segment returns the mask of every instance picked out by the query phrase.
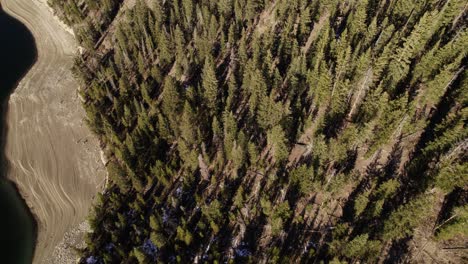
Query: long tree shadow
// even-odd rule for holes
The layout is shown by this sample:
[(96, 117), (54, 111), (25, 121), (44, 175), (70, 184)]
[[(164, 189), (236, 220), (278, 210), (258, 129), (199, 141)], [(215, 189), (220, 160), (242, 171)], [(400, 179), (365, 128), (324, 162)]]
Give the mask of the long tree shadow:
[(37, 59), (37, 52), (34, 38), (30, 31), (22, 24), (17, 20), (7, 14), (3, 9), (0, 2), (0, 36), (2, 36), (2, 41), (0, 41), (0, 87), (1, 113), (2, 123), (1, 132), (2, 139), (0, 144), (2, 148), (0, 160), (1, 171), (0, 182), (0, 210), (2, 214), (0, 221), (0, 254), (2, 257), (2, 263), (22, 264), (32, 262), (37, 236), (37, 228), (35, 220), (25, 201), (22, 199), (16, 186), (6, 178), (9, 168), (9, 164), (5, 154), (6, 137), (8, 129), (6, 119), (9, 97), (19, 82), (34, 64)]

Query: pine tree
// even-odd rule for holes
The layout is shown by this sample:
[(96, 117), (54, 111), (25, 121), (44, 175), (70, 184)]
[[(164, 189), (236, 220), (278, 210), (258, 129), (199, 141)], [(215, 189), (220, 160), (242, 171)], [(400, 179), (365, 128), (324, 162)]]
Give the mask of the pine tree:
[(232, 150), (234, 146), (233, 142), (234, 142), (237, 136), (237, 130), (238, 130), (236, 121), (233, 113), (231, 112), (224, 112), (223, 116), (224, 136), (224, 150), (227, 158), (231, 160), (232, 159), (231, 154), (232, 154)]
[(468, 230), (467, 226), (468, 220), (468, 206), (464, 205), (466, 206), (461, 206), (454, 209), (452, 215), (440, 225), (436, 228), (436, 239), (441, 240), (448, 240), (453, 238), (457, 236), (468, 236)]
[(281, 126), (276, 126), (274, 127), (268, 131), (267, 138), (268, 145), (270, 146), (272, 154), (278, 164), (286, 160), (288, 156), (289, 151), (288, 150), (285, 133)]
[(362, 34), (363, 30), (367, 28), (366, 21), (366, 9), (368, 5), (368, 0), (360, 0), (362, 1), (357, 1), (356, 4), (355, 10), (351, 17), (350, 17), (348, 21), (350, 21), (349, 28), (349, 29), (351, 36), (359, 37)]
[(326, 67), (325, 64), (321, 64), (319, 68), (314, 69), (313, 71), (309, 71), (307, 78), (307, 82), (309, 86), (309, 90), (308, 95), (313, 101), (314, 105), (319, 106), (325, 104), (330, 101), (329, 100), (331, 94), (332, 84), (331, 75), (329, 71)]
[(160, 65), (163, 67), (165, 67), (172, 62), (173, 58), (173, 53), (170, 49), (172, 43), (171, 43), (169, 39), (166, 35), (166, 30), (167, 29), (163, 28), (158, 32), (158, 41)]
[(221, 0), (217, 2), (218, 4), (218, 9), (225, 17), (229, 17), (233, 10), (233, 2), (236, 2), (232, 0)]
[(275, 102), (272, 94), (270, 96), (262, 98), (258, 109), (257, 121), (262, 129), (267, 130), (281, 123), (280, 122), (288, 113), (283, 106), (281, 102)]
[(195, 143), (196, 140), (195, 127), (196, 129), (194, 112), (193, 110), (189, 103), (186, 101), (184, 105), (181, 121), (180, 129), (181, 133), (181, 137), (188, 143), (186, 144), (191, 144)]
[(313, 192), (314, 176), (314, 172), (312, 168), (308, 168), (305, 164), (291, 171), (290, 176), (290, 180), (298, 189), (301, 194), (307, 194)]
[[(421, 195), (421, 196), (414, 198), (406, 204), (401, 206), (395, 211), (391, 214), (389, 218), (385, 221), (383, 231), (383, 238), (386, 240), (400, 239), (412, 234), (414, 229), (420, 224), (422, 220), (426, 218), (431, 212), (430, 208), (431, 208), (433, 197), (429, 196)], [(421, 208), (426, 208), (426, 210), (421, 210)]]
[(267, 92), (266, 82), (263, 76), (259, 70), (254, 68), (251, 64), (250, 67), (248, 65), (247, 67), (242, 86), (245, 98), (248, 98), (249, 105), (249, 111), (252, 116), (254, 116), (259, 106), (261, 99), (265, 97)]
[(423, 97), (423, 101), (422, 105), (428, 104), (429, 105), (436, 105), (444, 94), (464, 69), (464, 67), (460, 67), (461, 60), (465, 56), (461, 55), (463, 56), (458, 57), (454, 62), (444, 67), (442, 71), (434, 77), (434, 79), (427, 83), (427, 90), (422, 92), (424, 93)]
[(426, 44), (430, 39), (435, 30), (433, 26), (434, 19), (437, 19), (437, 12), (426, 12), (419, 21), (415, 28), (411, 33), (405, 40), (403, 46), (396, 50), (395, 55), (395, 59), (390, 62), (389, 67), (389, 84), (390, 90), (393, 90), (398, 83), (407, 76), (410, 69), (409, 67), (412, 60), (424, 49)]
[(169, 121), (170, 127), (173, 131), (177, 131), (178, 125), (178, 119), (177, 117), (180, 110), (181, 104), (181, 100), (179, 92), (175, 82), (172, 77), (166, 77), (164, 84), (163, 96), (162, 101), (162, 111)]
[(212, 113), (216, 112), (217, 108), (217, 100), (219, 93), (218, 82), (215, 71), (214, 67), (214, 63), (210, 57), (207, 57), (203, 68), (202, 84), (203, 90), (203, 96), (206, 102), (207, 107)]

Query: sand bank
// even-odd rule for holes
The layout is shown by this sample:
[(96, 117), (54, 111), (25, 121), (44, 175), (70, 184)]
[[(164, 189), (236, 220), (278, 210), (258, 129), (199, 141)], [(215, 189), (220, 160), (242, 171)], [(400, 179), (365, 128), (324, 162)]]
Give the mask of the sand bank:
[[(85, 228), (80, 228), (89, 212), (93, 197), (104, 186), (105, 170), (100, 160), (98, 143), (83, 121), (85, 115), (77, 93), (77, 84), (73, 78), (70, 70), (77, 47), (73, 37), (54, 17), (44, 0), (2, 0), (2, 5), (6, 12), (23, 22), (35, 36), (38, 53), (38, 61), (20, 83), (10, 98), (7, 115), (6, 156), (9, 162), (8, 177), (17, 184), (20, 192), (27, 202), (38, 223), (38, 241), (35, 252), (34, 263), (69, 263), (75, 261), (65, 255), (73, 252), (70, 247), (79, 242)], [(70, 242), (69, 236), (76, 237)]]

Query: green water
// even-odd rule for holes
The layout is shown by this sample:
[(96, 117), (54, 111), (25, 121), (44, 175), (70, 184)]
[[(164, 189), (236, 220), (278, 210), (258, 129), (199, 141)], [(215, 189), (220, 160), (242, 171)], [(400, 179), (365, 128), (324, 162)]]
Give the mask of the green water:
[[(4, 157), (4, 143), (6, 136), (7, 129), (4, 118), (5, 114), (5, 107), (0, 107), (0, 115), (2, 119), (0, 130), (1, 139), (3, 149), (1, 150), (0, 159), (2, 171), (0, 171), (0, 263), (5, 264), (28, 264), (32, 262), (36, 237), (35, 222), (28, 208), (13, 184), (5, 178), (7, 164)], [(0, 7), (0, 105), (6, 105), (9, 95), (11, 94), (19, 80), (23, 77), (35, 62), (37, 54), (34, 38), (25, 26), (15, 19), (5, 13)]]

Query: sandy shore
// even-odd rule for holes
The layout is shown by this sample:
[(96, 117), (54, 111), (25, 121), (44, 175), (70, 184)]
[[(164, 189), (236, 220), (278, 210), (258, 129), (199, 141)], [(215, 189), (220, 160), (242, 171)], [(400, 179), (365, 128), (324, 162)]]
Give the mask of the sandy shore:
[(2, 0), (2, 4), (6, 12), (23, 22), (31, 31), (36, 39), (38, 54), (38, 61), (20, 83), (10, 98), (7, 119), (7, 131), (6, 156), (9, 162), (8, 177), (15, 182), (36, 218), (38, 225), (38, 241), (35, 251), (34, 263), (74, 263), (73, 257), (64, 256), (73, 252), (70, 247), (81, 242), (80, 238), (86, 228), (82, 228), (95, 194), (103, 188), (105, 173), (104, 167), (100, 161), (98, 142), (91, 134), (83, 121), (84, 115), (77, 92), (77, 84), (74, 80), (70, 71), (76, 49), (76, 44), (72, 35), (64, 29), (54, 17), (44, 0)]

